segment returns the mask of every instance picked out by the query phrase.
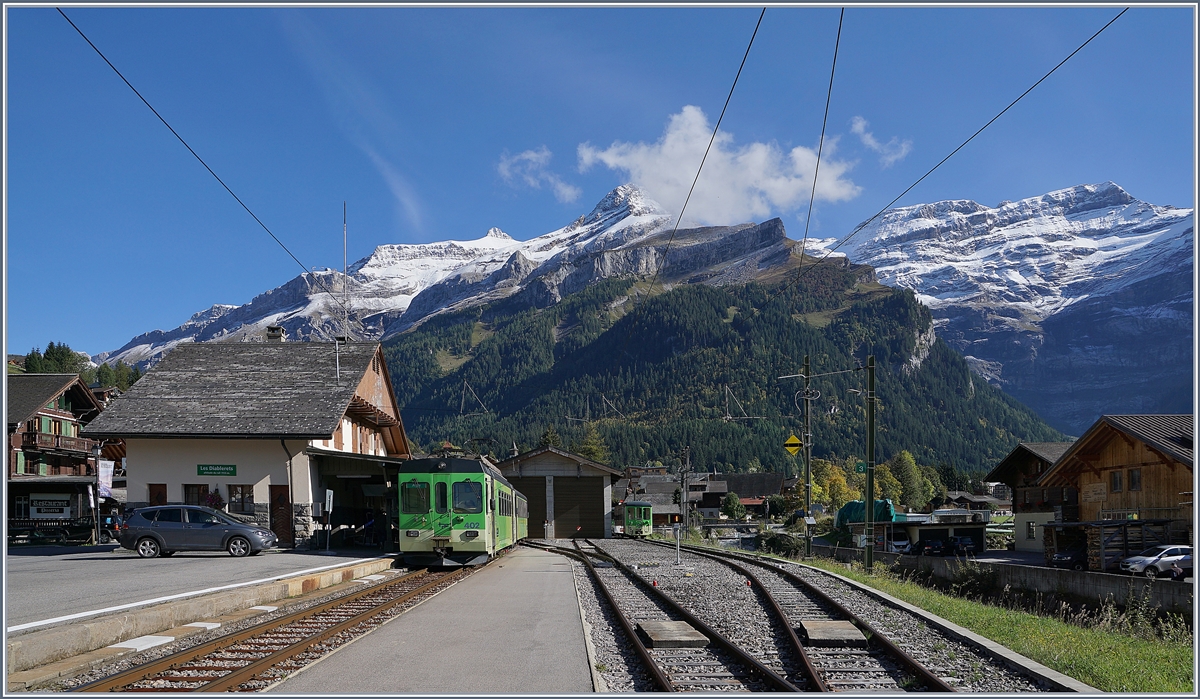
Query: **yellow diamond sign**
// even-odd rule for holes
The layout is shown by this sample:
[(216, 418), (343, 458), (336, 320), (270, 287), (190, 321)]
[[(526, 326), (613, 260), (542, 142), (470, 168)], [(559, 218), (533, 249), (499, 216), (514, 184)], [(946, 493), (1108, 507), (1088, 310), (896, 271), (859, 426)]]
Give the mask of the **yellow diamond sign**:
[(798, 454), (803, 443), (793, 433), (784, 443), (784, 447), (790, 454), (794, 455)]

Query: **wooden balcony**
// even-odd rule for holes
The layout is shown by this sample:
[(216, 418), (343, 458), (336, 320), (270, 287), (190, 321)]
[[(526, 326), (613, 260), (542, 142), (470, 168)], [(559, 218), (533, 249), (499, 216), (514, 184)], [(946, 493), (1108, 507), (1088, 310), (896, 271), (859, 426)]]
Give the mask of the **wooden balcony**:
[(95, 441), (89, 439), (42, 433), (33, 433), (25, 432), (22, 439), (22, 447), (26, 449), (33, 449), (45, 451), (58, 451), (90, 454)]

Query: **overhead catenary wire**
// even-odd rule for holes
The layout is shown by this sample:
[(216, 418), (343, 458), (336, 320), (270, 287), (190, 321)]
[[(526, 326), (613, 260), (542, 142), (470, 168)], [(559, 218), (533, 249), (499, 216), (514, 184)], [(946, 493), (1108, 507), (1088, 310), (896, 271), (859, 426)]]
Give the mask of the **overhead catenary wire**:
[[(766, 8), (764, 7), (761, 12), (720, 114), (687, 195), (678, 215), (672, 231), (664, 248), (663, 255), (646, 291), (641, 300), (634, 308), (634, 314), (648, 301), (653, 290), (654, 286), (666, 265), (667, 258), (687, 207), (721, 124), (745, 65), (764, 16)], [(626, 336), (625, 346), (627, 347), (630, 337)]]
[[(798, 285), (804, 274), (811, 273), (812, 269), (825, 260), (894, 205), (898, 201), (946, 162), (1002, 116), (1102, 33), (1128, 11), (1129, 7), (1126, 7), (1038, 80), (947, 155), (872, 216), (860, 224), (812, 265), (802, 274), (798, 273), (793, 283)], [(785, 283), (777, 292), (768, 299), (768, 303), (776, 298), (786, 290), (789, 285)]]
[[(295, 255), (215, 172), (207, 163), (148, 101), (75, 23), (59, 8), (55, 8), (64, 18), (101, 58), (199, 162), (272, 239), (301, 267), (305, 274), (310, 274), (309, 269)], [(335, 302), (342, 306), (348, 317), (347, 308), (314, 272), (311, 277)], [(361, 321), (355, 319), (361, 327)]]

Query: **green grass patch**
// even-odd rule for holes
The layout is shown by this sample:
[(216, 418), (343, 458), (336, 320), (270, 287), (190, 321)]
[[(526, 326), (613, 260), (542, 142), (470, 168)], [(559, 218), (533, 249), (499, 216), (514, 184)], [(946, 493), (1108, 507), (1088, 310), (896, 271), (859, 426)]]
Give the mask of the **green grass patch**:
[(455, 370), (465, 363), (470, 359), (470, 355), (459, 356), (452, 353), (445, 349), (438, 349), (435, 355), (435, 359), (442, 372), (449, 373)]
[(473, 350), (477, 346), (484, 340), (496, 334), (494, 330), (489, 328), (477, 320), (472, 327), (470, 342), (470, 346)]
[(870, 575), (829, 560), (811, 559), (806, 563), (853, 579), (928, 611), (1007, 647), (1046, 666), (1106, 692), (1175, 692), (1194, 693), (1192, 640), (1153, 640), (1131, 636), (1100, 623), (1084, 627), (1060, 619), (986, 604), (954, 596), (899, 579), (889, 572)]

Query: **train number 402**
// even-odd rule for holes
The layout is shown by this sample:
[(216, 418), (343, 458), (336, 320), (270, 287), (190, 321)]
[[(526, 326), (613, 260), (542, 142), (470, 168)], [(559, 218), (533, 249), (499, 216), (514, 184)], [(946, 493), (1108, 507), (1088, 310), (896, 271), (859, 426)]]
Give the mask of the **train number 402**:
[(463, 525), (465, 529), (480, 529), (481, 525), (478, 523), (472, 522), (468, 522)]

